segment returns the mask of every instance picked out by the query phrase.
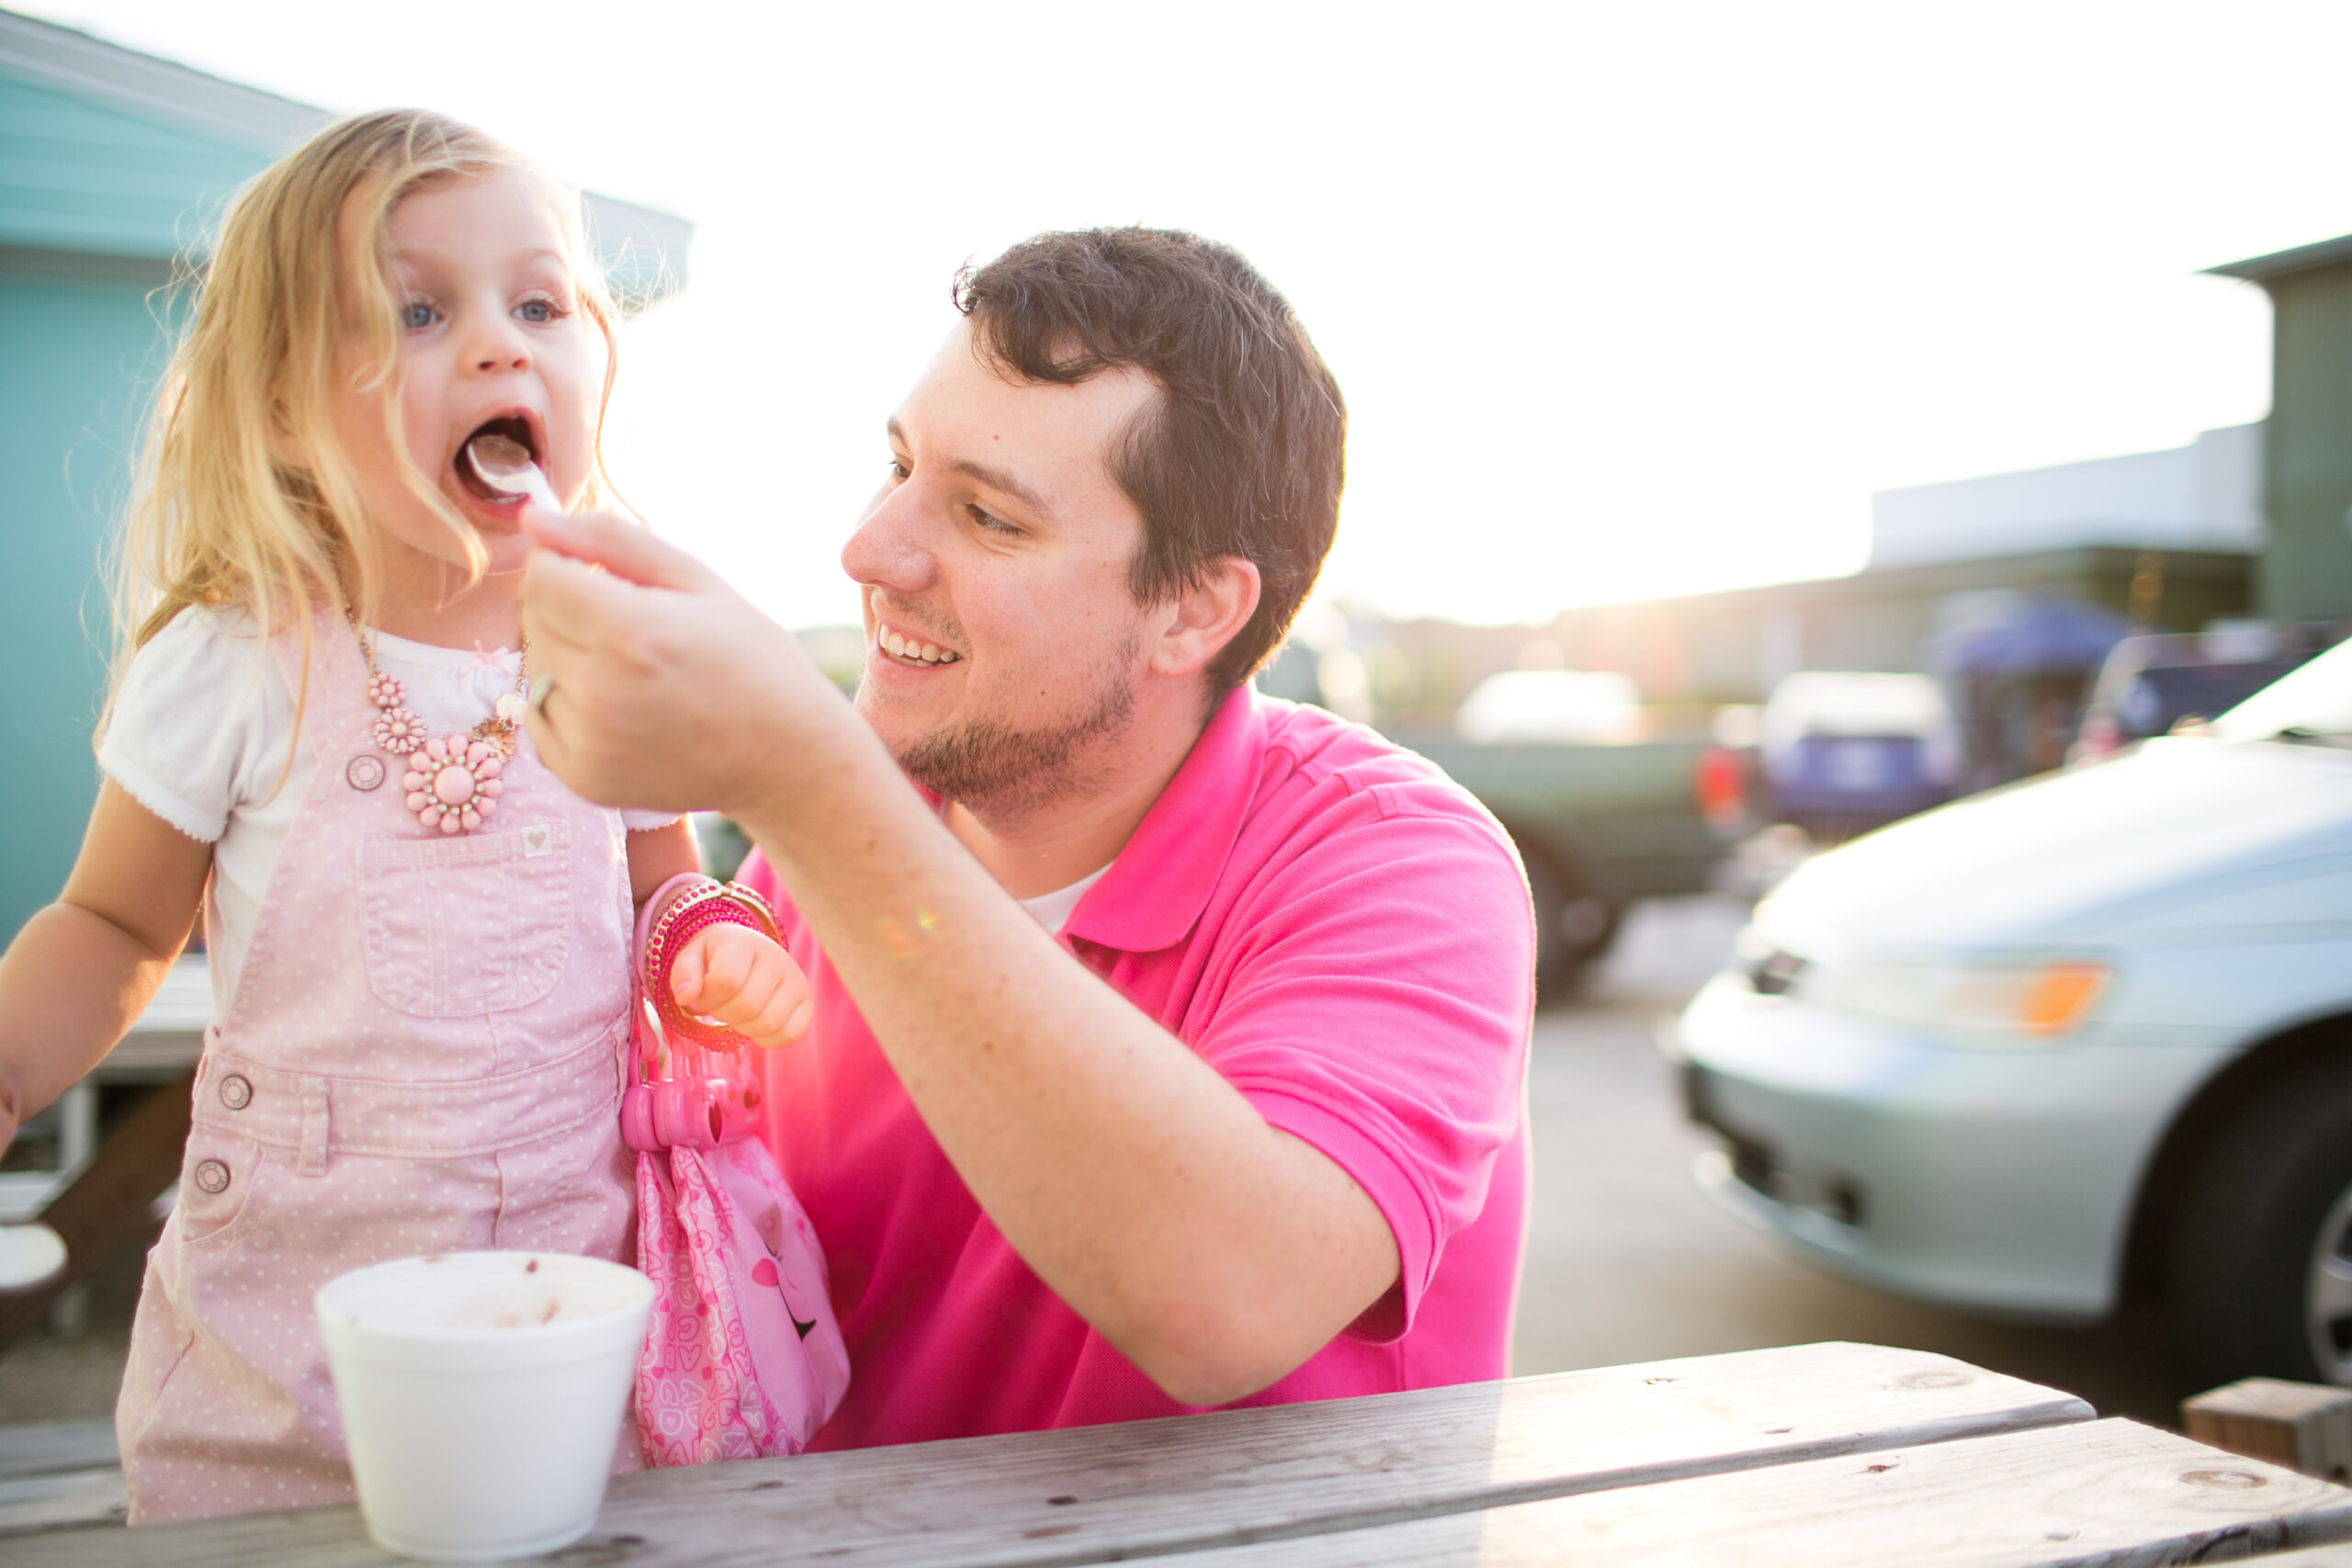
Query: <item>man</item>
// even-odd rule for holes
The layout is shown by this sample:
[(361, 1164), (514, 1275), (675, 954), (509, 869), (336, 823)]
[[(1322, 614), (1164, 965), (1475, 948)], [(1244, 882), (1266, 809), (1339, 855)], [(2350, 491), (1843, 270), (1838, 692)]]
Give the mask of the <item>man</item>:
[(761, 847), (744, 877), (772, 896), (816, 998), (808, 1039), (767, 1060), (771, 1143), (825, 1246), (854, 1382), (819, 1446), (842, 1447), (1139, 1417), (1221, 1404), (1320, 1397), (1503, 1376), (1523, 1224), (1527, 1156), (1521, 1092), (1532, 932), (1523, 874), (1493, 820), (1428, 765), (1319, 711), (1259, 698), (1247, 679), (1276, 646), (1329, 547), (1345, 430), (1337, 389), (1287, 304), (1233, 252), (1182, 233), (1125, 230), (1039, 236), (963, 280), (959, 325), (889, 423), (889, 474), (842, 556), (863, 590), (869, 649), (854, 712), (777, 629), (691, 561), (612, 518), (537, 519), (526, 602), (542, 757), (590, 799), (728, 811)]

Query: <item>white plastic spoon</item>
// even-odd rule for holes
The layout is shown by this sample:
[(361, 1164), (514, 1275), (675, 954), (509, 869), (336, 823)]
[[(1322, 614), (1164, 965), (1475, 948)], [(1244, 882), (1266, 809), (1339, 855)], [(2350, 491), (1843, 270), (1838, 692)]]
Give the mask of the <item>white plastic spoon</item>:
[(466, 447), (466, 455), (476, 475), (489, 487), (507, 495), (522, 495), (548, 510), (561, 513), (564, 509), (526, 446), (500, 434), (475, 435)]
[(19, 1224), (0, 1225), (0, 1292), (24, 1291), (38, 1286), (62, 1269), (68, 1257), (65, 1244), (55, 1230), (38, 1222)]

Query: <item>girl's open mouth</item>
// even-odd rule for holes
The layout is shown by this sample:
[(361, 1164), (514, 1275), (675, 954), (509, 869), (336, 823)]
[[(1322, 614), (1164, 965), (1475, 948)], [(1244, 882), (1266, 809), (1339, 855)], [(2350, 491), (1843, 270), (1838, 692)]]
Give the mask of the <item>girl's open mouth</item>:
[(521, 492), (498, 489), (484, 481), (468, 455), (474, 443), (486, 437), (497, 437), (523, 449), (535, 463), (540, 460), (534, 434), (527, 421), (516, 416), (502, 416), (482, 423), (460, 445), (453, 463), (460, 485), (469, 494), (492, 504), (519, 503), (523, 498)]

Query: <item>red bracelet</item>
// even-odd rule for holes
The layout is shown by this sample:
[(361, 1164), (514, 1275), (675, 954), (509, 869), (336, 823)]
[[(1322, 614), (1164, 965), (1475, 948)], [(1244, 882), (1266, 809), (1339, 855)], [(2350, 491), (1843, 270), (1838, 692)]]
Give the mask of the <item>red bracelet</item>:
[(666, 1031), (695, 1044), (733, 1048), (742, 1038), (732, 1030), (701, 1020), (676, 1000), (670, 983), (676, 957), (695, 933), (716, 923), (738, 924), (756, 930), (783, 945), (771, 909), (757, 893), (738, 884), (707, 881), (670, 903), (654, 921), (645, 940), (642, 959), (645, 987)]

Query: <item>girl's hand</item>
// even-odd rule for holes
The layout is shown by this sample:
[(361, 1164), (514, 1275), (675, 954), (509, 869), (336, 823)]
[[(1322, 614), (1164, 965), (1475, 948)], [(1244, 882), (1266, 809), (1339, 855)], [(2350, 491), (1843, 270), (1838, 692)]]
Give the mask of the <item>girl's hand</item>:
[(669, 983), (680, 1006), (732, 1029), (763, 1049), (794, 1043), (809, 1027), (813, 1004), (808, 980), (790, 953), (763, 934), (741, 924), (720, 923), (706, 927), (692, 937), (673, 962)]

